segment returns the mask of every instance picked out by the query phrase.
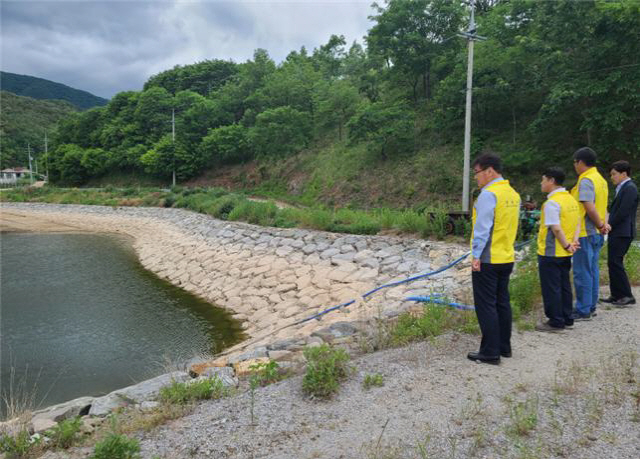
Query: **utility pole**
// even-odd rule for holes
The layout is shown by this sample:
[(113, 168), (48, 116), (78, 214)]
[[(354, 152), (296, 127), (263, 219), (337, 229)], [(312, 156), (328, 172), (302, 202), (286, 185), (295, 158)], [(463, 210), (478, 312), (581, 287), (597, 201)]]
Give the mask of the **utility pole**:
[(175, 154), (175, 108), (172, 108), (172, 133), (173, 155), (173, 162), (172, 183), (173, 187), (177, 186), (176, 185), (176, 180), (175, 159), (176, 161)]
[(28, 155), (29, 165), (30, 179), (30, 183), (33, 184), (33, 177), (32, 164), (32, 160), (30, 148), (30, 144), (28, 142)]
[(49, 180), (49, 167), (48, 148), (48, 144), (47, 133), (45, 130), (44, 139), (44, 148), (45, 152), (46, 168), (46, 177), (47, 183)]
[(464, 145), (463, 187), (462, 198), (462, 210), (469, 213), (470, 177), (470, 153), (471, 131), (472, 90), (473, 68), (473, 59), (474, 41), (481, 40), (486, 40), (486, 38), (477, 35), (474, 14), (475, 4), (475, 0), (470, 0), (470, 23), (467, 31), (458, 34), (468, 40), (468, 64), (467, 73), (466, 96), (465, 128)]

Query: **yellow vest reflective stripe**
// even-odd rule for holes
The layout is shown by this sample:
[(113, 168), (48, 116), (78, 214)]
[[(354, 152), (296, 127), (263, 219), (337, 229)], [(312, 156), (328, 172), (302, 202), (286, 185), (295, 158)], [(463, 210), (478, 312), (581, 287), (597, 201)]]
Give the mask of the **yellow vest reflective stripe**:
[[(489, 239), (480, 258), (481, 262), (494, 264), (503, 263), (511, 263), (515, 261), (515, 256), (514, 245), (516, 238), (519, 221), (520, 207), (520, 197), (516, 191), (511, 187), (508, 180), (501, 180), (488, 186), (483, 190), (493, 193), (496, 199), (496, 206), (494, 212), (494, 219)], [(474, 228), (477, 218), (475, 206), (474, 205), (472, 216), (472, 221)], [(472, 231), (471, 243), (473, 244), (473, 233)]]
[[(559, 191), (550, 196), (547, 202), (552, 201), (558, 203), (560, 207), (560, 225), (565, 236), (568, 242), (572, 242), (580, 216), (579, 204), (569, 192), (565, 191)], [(570, 252), (566, 251), (545, 222), (546, 218), (544, 210), (541, 215), (540, 225), (538, 237), (538, 255), (556, 257), (565, 257), (573, 255)]]
[[(601, 219), (604, 221), (606, 215), (608, 199), (608, 186), (606, 181), (599, 173), (596, 167), (591, 167), (580, 175), (577, 183), (571, 191), (571, 194), (576, 201), (580, 202), (579, 195), (579, 188), (583, 179), (587, 178), (591, 180), (594, 186), (595, 194), (595, 206)], [(586, 213), (584, 205), (580, 204), (579, 206), (581, 227), (580, 232), (580, 237), (584, 237), (588, 236), (586, 223), (591, 221)], [(595, 221), (594, 225), (598, 223)]]

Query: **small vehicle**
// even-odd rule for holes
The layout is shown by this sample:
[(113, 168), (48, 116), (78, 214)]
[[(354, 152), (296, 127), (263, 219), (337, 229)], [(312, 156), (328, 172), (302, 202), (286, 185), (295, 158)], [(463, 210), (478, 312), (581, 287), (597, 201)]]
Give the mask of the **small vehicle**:
[[(530, 235), (535, 231), (538, 222), (540, 218), (540, 210), (537, 209), (537, 202), (531, 200), (531, 196), (527, 195), (525, 200), (521, 204), (520, 214), (519, 231), (525, 238)], [(459, 220), (471, 221), (471, 213), (463, 211), (453, 211), (447, 213), (448, 218), (445, 224), (446, 234), (450, 235), (455, 233), (456, 227), (460, 225)], [(425, 212), (426, 218), (433, 218), (437, 215), (433, 212)]]

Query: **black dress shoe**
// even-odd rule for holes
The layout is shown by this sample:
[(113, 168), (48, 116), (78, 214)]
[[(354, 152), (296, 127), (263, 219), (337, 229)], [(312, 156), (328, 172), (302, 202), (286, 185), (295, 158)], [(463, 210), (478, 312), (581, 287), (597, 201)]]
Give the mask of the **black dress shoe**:
[(606, 298), (599, 298), (599, 302), (604, 303), (612, 303), (616, 301), (616, 300), (614, 297), (610, 296)]
[(501, 352), (501, 357), (510, 358), (512, 357), (512, 352), (510, 351), (506, 352)]
[(631, 297), (624, 297), (612, 302), (612, 306), (619, 307), (625, 307), (631, 305), (636, 304), (636, 302), (635, 298)]
[(500, 362), (500, 356), (487, 356), (478, 352), (469, 352), (467, 356), (470, 360), (478, 362), (492, 364), (497, 366)]

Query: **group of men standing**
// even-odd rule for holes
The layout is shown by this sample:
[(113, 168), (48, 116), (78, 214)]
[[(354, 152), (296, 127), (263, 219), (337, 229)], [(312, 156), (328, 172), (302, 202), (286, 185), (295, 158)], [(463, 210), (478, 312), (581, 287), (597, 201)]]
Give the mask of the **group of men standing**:
[[(565, 173), (561, 168), (551, 167), (542, 174), (541, 191), (547, 194), (547, 200), (542, 206), (537, 248), (539, 273), (546, 320), (535, 327), (538, 331), (555, 333), (573, 327), (575, 321), (586, 321), (597, 315), (596, 309), (598, 301), (620, 307), (627, 307), (636, 303), (622, 262), (636, 234), (636, 215), (638, 203), (637, 187), (630, 177), (631, 171), (628, 161), (617, 161), (610, 166), (610, 175), (616, 194), (607, 213), (608, 185), (595, 166), (597, 158), (593, 150), (585, 146), (573, 154), (574, 169), (578, 175), (578, 182), (570, 192), (564, 188)], [(502, 176), (502, 162), (498, 156), (484, 153), (473, 162), (474, 176), (481, 191), (474, 205), (472, 217), (472, 280), (475, 308), (482, 335), (479, 352), (469, 352), (468, 358), (474, 361), (499, 365), (501, 357), (512, 357), (511, 338), (512, 316), (508, 286), (515, 259), (514, 243), (516, 239), (520, 210), (520, 196)], [(607, 298), (599, 298), (599, 255), (608, 234), (608, 263), (611, 295)], [(576, 301), (574, 309), (570, 275), (572, 261)]]

